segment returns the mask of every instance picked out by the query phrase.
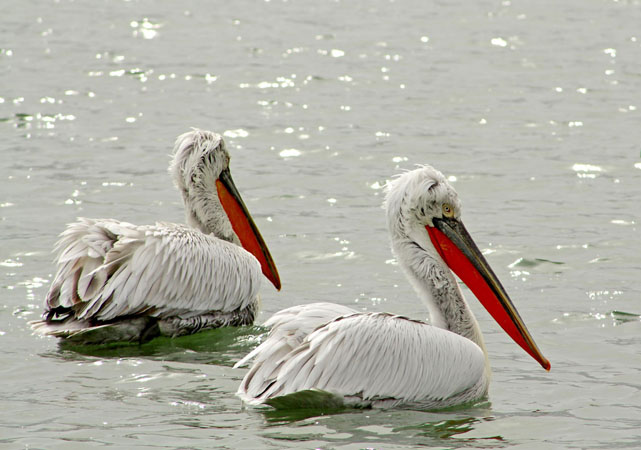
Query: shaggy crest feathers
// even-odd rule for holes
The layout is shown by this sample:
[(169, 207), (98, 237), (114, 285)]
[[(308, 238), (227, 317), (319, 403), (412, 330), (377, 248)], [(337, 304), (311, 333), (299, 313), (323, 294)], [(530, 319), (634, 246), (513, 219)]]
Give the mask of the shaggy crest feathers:
[[(188, 193), (189, 185), (194, 181), (194, 177), (198, 176), (197, 169), (203, 167), (201, 160), (206, 157), (210, 158), (209, 169), (216, 178), (224, 168), (228, 167), (230, 159), (225, 143), (220, 135), (210, 131), (197, 129), (193, 128), (192, 131), (184, 133), (176, 138), (174, 147), (173, 158), (168, 170), (173, 179), (176, 186), (183, 194)], [(220, 151), (216, 151), (220, 145)]]
[(454, 209), (456, 217), (460, 217), (461, 203), (456, 192), (441, 172), (429, 165), (422, 165), (417, 169), (400, 174), (388, 183), (385, 188), (386, 196), (384, 204), (387, 214), (388, 227), (392, 235), (403, 236), (408, 234), (407, 226), (418, 223), (423, 226), (428, 225), (433, 226), (432, 218), (442, 218), (442, 203), (449, 203)]
[(219, 134), (210, 131), (195, 129), (181, 135), (175, 141), (174, 154), (169, 170), (176, 186), (180, 190), (185, 206), (187, 224), (207, 234), (212, 233), (220, 239), (240, 245), (240, 241), (234, 231), (217, 195), (215, 183), (223, 170), (228, 170), (230, 159), (224, 140)]

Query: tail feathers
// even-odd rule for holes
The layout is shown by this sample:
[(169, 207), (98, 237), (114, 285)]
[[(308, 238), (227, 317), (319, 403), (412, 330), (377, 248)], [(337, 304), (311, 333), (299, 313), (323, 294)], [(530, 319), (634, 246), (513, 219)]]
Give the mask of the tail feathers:
[(29, 322), (35, 334), (63, 338), (67, 343), (79, 345), (94, 345), (118, 342), (145, 342), (161, 334), (156, 320), (149, 317), (142, 317), (111, 323), (95, 325), (83, 320), (48, 321), (44, 320)]
[(28, 322), (35, 334), (55, 336), (58, 337), (67, 337), (71, 335), (82, 331), (91, 328), (91, 324), (86, 321), (60, 321), (39, 320)]

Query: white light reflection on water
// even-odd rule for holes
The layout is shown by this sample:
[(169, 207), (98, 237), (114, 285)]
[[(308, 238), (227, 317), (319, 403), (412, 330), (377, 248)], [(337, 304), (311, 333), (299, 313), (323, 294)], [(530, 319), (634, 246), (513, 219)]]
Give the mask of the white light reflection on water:
[(279, 156), (283, 158), (288, 158), (297, 157), (301, 155), (302, 154), (300, 150), (294, 149), (284, 149), (279, 152)]
[(144, 39), (153, 39), (157, 37), (158, 31), (163, 25), (159, 23), (154, 23), (146, 17), (139, 21), (135, 20), (130, 22), (130, 26), (133, 30), (133, 37), (141, 37)]
[(592, 179), (597, 177), (599, 173), (603, 172), (603, 169), (599, 166), (594, 165), (590, 164), (583, 164), (577, 163), (572, 166), (572, 170), (577, 171), (577, 177), (582, 178), (592, 178)]

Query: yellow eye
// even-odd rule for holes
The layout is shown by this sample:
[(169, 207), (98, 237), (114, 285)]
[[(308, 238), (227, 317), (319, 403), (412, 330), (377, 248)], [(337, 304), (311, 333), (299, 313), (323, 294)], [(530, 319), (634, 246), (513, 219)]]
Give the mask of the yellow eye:
[(443, 215), (448, 218), (452, 218), (454, 215), (454, 211), (452, 207), (447, 203), (444, 203), (442, 206)]

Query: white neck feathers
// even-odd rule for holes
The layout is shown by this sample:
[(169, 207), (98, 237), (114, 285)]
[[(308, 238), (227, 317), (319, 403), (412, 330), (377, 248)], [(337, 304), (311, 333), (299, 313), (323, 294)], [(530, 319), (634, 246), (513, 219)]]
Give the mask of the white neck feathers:
[(175, 144), (174, 155), (169, 171), (183, 198), (186, 210), (186, 223), (206, 234), (212, 234), (221, 239), (240, 245), (239, 240), (235, 233), (218, 197), (216, 182), (222, 170), (228, 167), (229, 157), (221, 136), (213, 132), (202, 130), (193, 130), (178, 137)]

